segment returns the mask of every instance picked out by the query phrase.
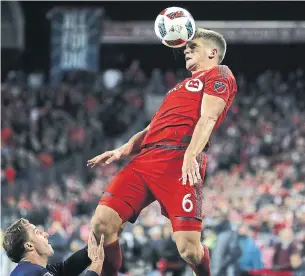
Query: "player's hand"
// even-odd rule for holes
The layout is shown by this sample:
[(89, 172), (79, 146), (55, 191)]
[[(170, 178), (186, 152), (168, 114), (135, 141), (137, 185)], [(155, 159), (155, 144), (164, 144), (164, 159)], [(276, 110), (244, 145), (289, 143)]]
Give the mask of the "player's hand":
[(192, 187), (193, 186), (200, 183), (202, 180), (200, 173), (200, 168), (195, 156), (194, 156), (186, 151), (183, 162), (182, 171), (182, 184), (185, 185), (187, 184), (187, 179)]
[(109, 164), (120, 159), (123, 156), (129, 156), (132, 151), (132, 145), (128, 143), (125, 144), (119, 148), (111, 151), (106, 151), (106, 152), (91, 159), (87, 161), (87, 166), (91, 167), (92, 168), (101, 163)]
[(92, 168), (101, 163), (109, 164), (120, 159), (122, 154), (117, 148), (116, 150), (108, 151), (91, 159), (87, 161), (87, 166), (91, 167)]
[(100, 241), (99, 245), (98, 245), (95, 237), (92, 231), (91, 231), (89, 236), (88, 243), (88, 256), (92, 262), (92, 263), (96, 263), (100, 264), (104, 262), (104, 246), (103, 248), (104, 242), (104, 235), (102, 235)]

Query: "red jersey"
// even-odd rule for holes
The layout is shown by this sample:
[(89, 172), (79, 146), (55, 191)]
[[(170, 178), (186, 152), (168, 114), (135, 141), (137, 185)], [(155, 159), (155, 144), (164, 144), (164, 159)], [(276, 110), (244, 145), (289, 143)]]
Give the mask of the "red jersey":
[(209, 70), (197, 72), (177, 85), (168, 92), (162, 104), (151, 120), (150, 127), (142, 143), (142, 146), (149, 144), (167, 144), (184, 145), (184, 137), (191, 137), (197, 122), (199, 120), (201, 113), (201, 102), (204, 93), (222, 98), (227, 103), (222, 113), (217, 120), (214, 130), (219, 126), (224, 119), (237, 91), (237, 87), (235, 79), (230, 69), (224, 65), (219, 65)]

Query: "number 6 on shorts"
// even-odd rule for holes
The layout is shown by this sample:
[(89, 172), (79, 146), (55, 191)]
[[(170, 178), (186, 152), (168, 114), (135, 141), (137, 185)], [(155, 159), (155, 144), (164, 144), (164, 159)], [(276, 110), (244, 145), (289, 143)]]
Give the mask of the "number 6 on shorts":
[(191, 193), (187, 194), (183, 197), (182, 203), (182, 207), (185, 212), (191, 212), (193, 209), (193, 204), (191, 200), (189, 198), (191, 197)]

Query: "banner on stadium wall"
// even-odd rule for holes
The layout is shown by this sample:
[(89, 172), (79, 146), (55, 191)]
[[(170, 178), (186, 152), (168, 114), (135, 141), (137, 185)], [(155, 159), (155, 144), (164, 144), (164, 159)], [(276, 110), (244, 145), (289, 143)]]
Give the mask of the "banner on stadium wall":
[(96, 72), (99, 68), (99, 52), (103, 9), (69, 9), (55, 8), (48, 13), (47, 16), (51, 21), (51, 61), (50, 76), (53, 83), (59, 80), (61, 73), (65, 71), (78, 70), (82, 70)]
[[(245, 44), (260, 43), (305, 43), (305, 21), (196, 21), (196, 26), (217, 31), (224, 35), (224, 36), (229, 43), (241, 43)], [(120, 44), (124, 43), (129, 44), (147, 44), (160, 43), (154, 32), (154, 22), (146, 21), (131, 21), (127, 22), (113, 21), (106, 21), (104, 24), (104, 31), (101, 37), (102, 43), (116, 43)]]

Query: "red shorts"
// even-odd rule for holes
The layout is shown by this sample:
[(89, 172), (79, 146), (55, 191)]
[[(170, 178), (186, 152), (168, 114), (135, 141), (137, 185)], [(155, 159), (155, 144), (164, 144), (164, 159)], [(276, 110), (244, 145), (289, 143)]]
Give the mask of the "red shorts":
[[(201, 231), (202, 223), (203, 188), (202, 184), (192, 187), (188, 184), (183, 186), (180, 179), (182, 174), (182, 165), (185, 150), (175, 150), (150, 148), (144, 149), (121, 171), (114, 178), (103, 194), (99, 204), (108, 206), (116, 211), (124, 222), (129, 221), (133, 223), (137, 218), (141, 210), (156, 200), (160, 203), (161, 207), (162, 213), (171, 220), (173, 231)], [(197, 159), (201, 168), (202, 178), (204, 177), (207, 159), (206, 154), (202, 153)]]

